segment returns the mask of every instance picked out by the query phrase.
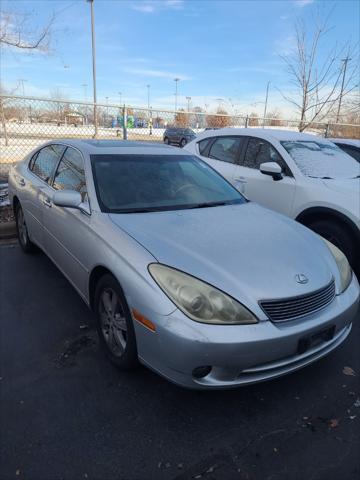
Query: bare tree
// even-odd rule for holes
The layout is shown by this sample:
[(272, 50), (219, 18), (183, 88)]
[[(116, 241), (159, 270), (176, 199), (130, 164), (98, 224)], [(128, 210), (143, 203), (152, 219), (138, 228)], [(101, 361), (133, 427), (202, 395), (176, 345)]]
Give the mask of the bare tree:
[(231, 117), (226, 110), (219, 106), (215, 115), (208, 115), (207, 118), (207, 126), (213, 128), (222, 128), (227, 127), (231, 125)]
[(40, 28), (29, 27), (29, 24), (33, 24), (32, 18), (31, 14), (0, 10), (0, 47), (6, 47), (20, 49), (31, 51), (46, 51), (49, 49), (51, 29), (54, 21), (54, 16), (51, 16), (45, 25)]
[[(310, 34), (303, 20), (297, 20), (295, 25), (296, 39), (296, 46), (293, 52), (289, 55), (281, 57), (285, 63), (292, 82), (296, 90), (295, 96), (280, 91), (284, 99), (293, 105), (300, 118), (299, 130), (304, 131), (313, 121), (320, 121), (327, 117), (334, 105), (357, 87), (357, 66), (350, 58), (355, 51), (347, 44), (340, 48), (336, 45), (330, 49), (324, 60), (322, 50), (323, 44), (330, 29), (328, 25), (329, 16), (324, 20), (316, 21), (314, 29)], [(344, 66), (347, 62), (347, 74), (345, 79)]]

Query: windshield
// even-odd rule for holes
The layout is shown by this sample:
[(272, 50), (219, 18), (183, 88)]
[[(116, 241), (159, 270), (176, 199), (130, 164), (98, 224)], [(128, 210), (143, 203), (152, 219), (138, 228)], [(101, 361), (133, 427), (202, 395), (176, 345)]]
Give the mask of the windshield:
[(313, 141), (281, 141), (282, 146), (286, 149), (302, 173), (309, 177), (334, 179), (355, 178), (360, 175), (360, 165), (351, 157), (335, 145), (331, 143), (315, 140)]
[(123, 155), (105, 154), (105, 155), (91, 155), (92, 166), (99, 203), (102, 211), (117, 213), (130, 213), (208, 207), (222, 205), (245, 203), (246, 201), (237, 190), (205, 163), (192, 156), (174, 155)]

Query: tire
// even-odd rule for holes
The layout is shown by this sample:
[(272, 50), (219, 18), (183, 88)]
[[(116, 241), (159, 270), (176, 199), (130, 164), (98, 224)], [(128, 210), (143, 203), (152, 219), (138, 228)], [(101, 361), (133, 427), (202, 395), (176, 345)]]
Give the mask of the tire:
[(33, 253), (36, 249), (35, 245), (31, 241), (28, 234), (28, 231), (23, 212), (21, 205), (18, 203), (15, 209), (15, 213), (16, 227), (17, 232), (18, 240), (23, 252), (27, 253)]
[(355, 242), (347, 228), (335, 221), (323, 220), (319, 220), (309, 223), (308, 227), (339, 248), (346, 256), (354, 271), (359, 271), (359, 258), (356, 249)]
[(168, 138), (169, 137), (165, 137), (164, 139), (164, 143), (168, 145), (170, 144), (170, 142)]
[(99, 281), (96, 287), (94, 303), (97, 327), (101, 345), (110, 361), (122, 370), (133, 370), (138, 364), (138, 359), (135, 334), (132, 317), (123, 292), (117, 280), (111, 274), (105, 274)]
[(182, 139), (181, 139), (180, 143), (180, 147), (183, 148), (187, 143), (186, 139), (184, 138)]

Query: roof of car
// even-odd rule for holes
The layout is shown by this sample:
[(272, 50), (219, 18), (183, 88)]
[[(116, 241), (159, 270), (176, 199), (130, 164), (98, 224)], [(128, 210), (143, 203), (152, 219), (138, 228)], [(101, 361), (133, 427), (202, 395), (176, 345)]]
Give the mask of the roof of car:
[(68, 139), (57, 139), (48, 143), (59, 143), (72, 146), (90, 155), (101, 154), (134, 154), (153, 155), (157, 154), (166, 155), (188, 155), (189, 153), (178, 148), (155, 142), (144, 142), (120, 140), (109, 140), (87, 139)]
[(355, 139), (337, 138), (326, 138), (334, 143), (336, 143), (343, 144), (353, 146), (360, 148), (360, 140)]
[[(304, 133), (296, 131), (278, 129), (266, 128), (268, 129), (256, 128), (224, 128), (216, 130), (208, 130), (205, 132), (198, 134), (197, 141), (203, 137), (229, 135), (243, 135), (262, 138), (270, 141), (275, 139), (279, 141), (287, 141), (306, 140), (310, 141), (315, 139), (317, 136), (314, 134)], [(324, 140), (322, 137), (318, 137)]]

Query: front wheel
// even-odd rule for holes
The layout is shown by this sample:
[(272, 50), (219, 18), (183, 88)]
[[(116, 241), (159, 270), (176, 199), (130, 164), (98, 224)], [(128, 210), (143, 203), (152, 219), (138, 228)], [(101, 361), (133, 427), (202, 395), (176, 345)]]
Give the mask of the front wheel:
[(123, 370), (130, 370), (137, 366), (138, 362), (135, 333), (130, 311), (120, 285), (112, 275), (106, 274), (100, 280), (96, 288), (95, 297), (95, 310), (97, 321), (97, 328), (101, 343), (109, 359), (118, 367)]
[(169, 140), (166, 136), (164, 139), (164, 143), (168, 145), (169, 145), (170, 141)]
[(340, 249), (344, 253), (353, 269), (355, 271), (359, 274), (360, 260), (356, 250), (355, 241), (347, 228), (334, 221), (318, 220), (309, 224), (308, 227), (320, 235)]
[(15, 214), (17, 234), (20, 246), (25, 253), (32, 253), (35, 249), (35, 245), (31, 241), (28, 234), (28, 231), (23, 210), (20, 204), (18, 204), (15, 210)]
[(187, 142), (185, 138), (183, 138), (182, 140), (181, 138), (180, 147), (183, 148), (187, 143)]

